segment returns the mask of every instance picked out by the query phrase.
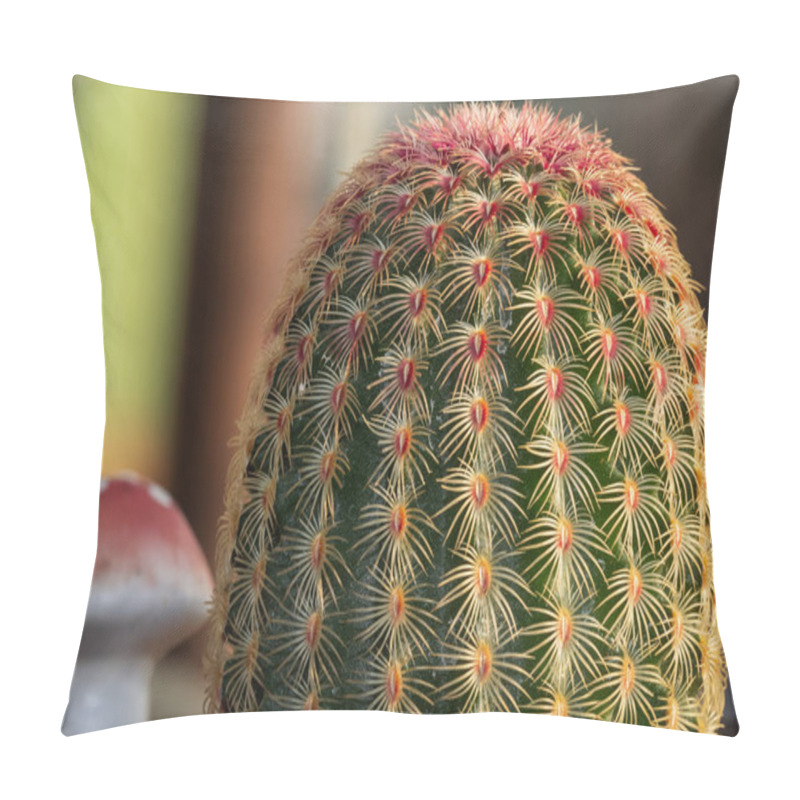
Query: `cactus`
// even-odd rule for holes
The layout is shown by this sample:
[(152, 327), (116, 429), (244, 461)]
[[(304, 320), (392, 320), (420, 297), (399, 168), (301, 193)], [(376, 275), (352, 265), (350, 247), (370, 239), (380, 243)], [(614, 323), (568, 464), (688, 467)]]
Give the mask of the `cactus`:
[(533, 711), (708, 732), (720, 730), (727, 674), (716, 622), (704, 464), (703, 405), (705, 322), (689, 267), (677, 248), (676, 233), (627, 159), (615, 153), (604, 134), (542, 106), (474, 104), (416, 116), (413, 122), (385, 136), (329, 199), (290, 268), (289, 286), (271, 318), (235, 443), (218, 543), (218, 576), (209, 653), (208, 710), (231, 711), (283, 708), (366, 708), (408, 712)]

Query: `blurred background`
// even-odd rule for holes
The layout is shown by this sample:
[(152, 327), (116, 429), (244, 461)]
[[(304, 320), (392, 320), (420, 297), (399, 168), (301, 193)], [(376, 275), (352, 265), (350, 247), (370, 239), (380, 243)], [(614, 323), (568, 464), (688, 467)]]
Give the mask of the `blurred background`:
[[(224, 484), (233, 436), (261, 340), (262, 324), (279, 295), (288, 261), (331, 190), (386, 130), (412, 118), (415, 108), (447, 104), (307, 103), (200, 96), (125, 88), (78, 77), (74, 82), (75, 102), (92, 201), (92, 214), (101, 273), (106, 380), (106, 421), (102, 471), (104, 476), (130, 469), (157, 482), (170, 491), (187, 516), (213, 568), (216, 524), (223, 509)], [(720, 185), (736, 78), (729, 77), (673, 89), (631, 95), (546, 101), (566, 114), (581, 113), (583, 122), (606, 130), (618, 152), (629, 157), (677, 230), (679, 246), (701, 284), (708, 288)], [(151, 717), (160, 718), (201, 712), (203, 699), (202, 634), (178, 648), (158, 665), (154, 679)], [(699, 298), (707, 312), (708, 292)]]

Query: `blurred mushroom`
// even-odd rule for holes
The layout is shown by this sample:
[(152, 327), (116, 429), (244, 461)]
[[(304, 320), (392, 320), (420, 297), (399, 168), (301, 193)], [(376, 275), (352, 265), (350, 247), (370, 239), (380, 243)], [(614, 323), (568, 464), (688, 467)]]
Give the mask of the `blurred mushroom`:
[(149, 718), (151, 676), (156, 662), (201, 626), (206, 618), (206, 606), (212, 591), (212, 577), (206, 559), (183, 513), (163, 487), (127, 472), (103, 481), (100, 493), (98, 547), (85, 624), (62, 731), (69, 735), (141, 721)]

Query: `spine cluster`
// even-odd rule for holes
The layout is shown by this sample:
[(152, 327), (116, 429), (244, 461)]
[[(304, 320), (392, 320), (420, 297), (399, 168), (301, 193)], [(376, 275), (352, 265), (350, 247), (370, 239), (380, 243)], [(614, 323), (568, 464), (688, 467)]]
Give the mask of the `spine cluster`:
[(703, 393), (705, 325), (688, 266), (677, 249), (675, 234), (633, 170), (600, 134), (542, 108), (478, 105), (418, 117), (414, 124), (388, 136), (329, 200), (296, 260), (284, 300), (272, 318), (231, 464), (226, 515), (221, 525), (211, 651), (209, 707), (229, 711), (290, 707), (375, 708), (404, 712), (526, 710), (707, 731), (719, 729), (726, 675), (715, 619), (708, 509), (704, 484)]

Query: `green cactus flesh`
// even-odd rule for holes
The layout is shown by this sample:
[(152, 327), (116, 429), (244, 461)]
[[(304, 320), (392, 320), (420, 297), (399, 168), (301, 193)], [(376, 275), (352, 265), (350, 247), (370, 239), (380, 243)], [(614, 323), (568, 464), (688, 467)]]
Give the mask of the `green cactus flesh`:
[(688, 265), (677, 250), (676, 235), (641, 181), (603, 135), (541, 107), (480, 104), (418, 115), (412, 124), (386, 136), (328, 201), (291, 268), (290, 287), (270, 322), (230, 469), (226, 513), (221, 523), (210, 666), (209, 707), (229, 711), (282, 708), (372, 708), (411, 712), (531, 711), (713, 732), (719, 730), (727, 676), (715, 618), (708, 511), (704, 481), (703, 394), (705, 323)]

